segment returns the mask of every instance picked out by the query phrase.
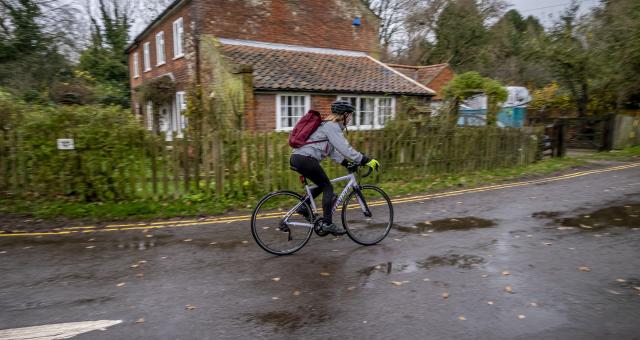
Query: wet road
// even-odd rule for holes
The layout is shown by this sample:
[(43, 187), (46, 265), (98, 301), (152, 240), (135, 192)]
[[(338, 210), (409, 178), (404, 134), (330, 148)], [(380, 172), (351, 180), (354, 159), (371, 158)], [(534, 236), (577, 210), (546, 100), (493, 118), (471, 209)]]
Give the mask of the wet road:
[(362, 248), (345, 237), (337, 239), (313, 237), (304, 249), (290, 257), (272, 257), (253, 243), (246, 220), (213, 221), (179, 227), (138, 228), (132, 230), (0, 238), (0, 329), (95, 320), (123, 320), (120, 324), (81, 335), (76, 339), (230, 339), (234, 338), (297, 339), (451, 339), (635, 339), (640, 334), (640, 169), (636, 166), (545, 181), (445, 195), (427, 196), (396, 200), (396, 226), (382, 245)]

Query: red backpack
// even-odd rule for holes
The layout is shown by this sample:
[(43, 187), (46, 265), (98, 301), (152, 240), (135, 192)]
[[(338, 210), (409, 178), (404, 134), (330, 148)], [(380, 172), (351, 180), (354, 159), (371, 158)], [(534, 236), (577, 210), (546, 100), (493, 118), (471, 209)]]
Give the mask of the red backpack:
[(319, 112), (314, 110), (311, 110), (303, 116), (296, 124), (289, 136), (289, 145), (293, 148), (299, 148), (305, 145), (327, 141), (328, 140), (323, 140), (308, 142), (307, 141), (311, 135), (315, 132), (322, 122), (321, 116)]

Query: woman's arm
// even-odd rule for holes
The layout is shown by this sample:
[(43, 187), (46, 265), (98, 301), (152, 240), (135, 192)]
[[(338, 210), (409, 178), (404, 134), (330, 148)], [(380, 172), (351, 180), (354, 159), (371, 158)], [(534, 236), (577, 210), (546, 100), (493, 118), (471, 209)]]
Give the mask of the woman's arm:
[[(352, 161), (360, 164), (363, 158), (363, 154), (357, 151), (351, 147), (347, 140), (344, 136), (341, 128), (338, 123), (330, 122), (325, 125), (326, 131), (326, 136), (329, 142), (335, 149), (330, 155), (333, 160), (339, 163), (346, 158)], [(339, 154), (334, 154), (337, 152)]]

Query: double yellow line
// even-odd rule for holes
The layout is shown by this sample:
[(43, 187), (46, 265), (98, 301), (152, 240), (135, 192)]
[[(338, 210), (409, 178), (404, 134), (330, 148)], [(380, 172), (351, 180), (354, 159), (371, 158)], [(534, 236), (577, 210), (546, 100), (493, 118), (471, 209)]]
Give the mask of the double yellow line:
[[(226, 224), (237, 222), (249, 221), (252, 215), (239, 215), (233, 216), (193, 220), (129, 224), (119, 224), (109, 225), (103, 228), (99, 228), (95, 226), (71, 227), (64, 228), (43, 232), (26, 232), (0, 233), (0, 237), (24, 237), (79, 234), (87, 234), (105, 232), (136, 230), (148, 230), (219, 224)], [(475, 188), (432, 194), (418, 195), (393, 199), (393, 204), (398, 204), (430, 200), (432, 199), (456, 196), (473, 193), (505, 189), (537, 184), (547, 183), (564, 180), (596, 174), (623, 170), (640, 167), (640, 163), (633, 163), (631, 164), (617, 166), (594, 170), (582, 171), (559, 176), (526, 181), (486, 186)], [(265, 214), (258, 216), (261, 220), (278, 216), (278, 213)], [(387, 204), (383, 201), (370, 203), (370, 207), (385, 204)]]

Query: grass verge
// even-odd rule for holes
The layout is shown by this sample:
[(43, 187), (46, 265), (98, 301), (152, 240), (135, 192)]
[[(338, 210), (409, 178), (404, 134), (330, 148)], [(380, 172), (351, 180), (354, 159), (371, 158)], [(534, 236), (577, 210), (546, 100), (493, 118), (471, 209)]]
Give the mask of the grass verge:
[[(0, 198), (0, 226), (5, 227), (31, 221), (56, 219), (63, 222), (71, 221), (96, 223), (102, 221), (161, 219), (222, 214), (231, 210), (249, 211), (258, 199), (257, 197), (244, 197), (216, 199), (197, 194), (174, 200), (161, 201), (149, 200), (140, 200), (125, 202), (83, 203), (75, 202), (40, 200), (20, 200)], [(584, 165), (596, 160), (632, 160), (640, 157), (640, 146), (627, 149), (572, 158), (546, 159), (530, 165), (516, 167), (456, 174), (431, 175), (407, 180), (379, 183), (392, 196), (422, 193), (464, 187), (473, 187), (535, 176), (542, 176)]]

